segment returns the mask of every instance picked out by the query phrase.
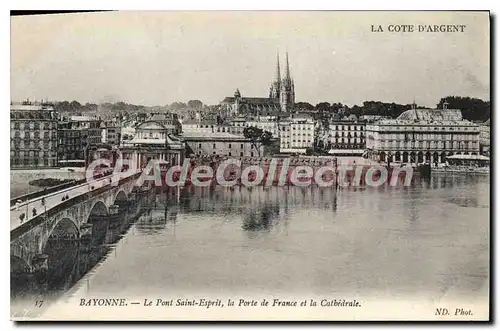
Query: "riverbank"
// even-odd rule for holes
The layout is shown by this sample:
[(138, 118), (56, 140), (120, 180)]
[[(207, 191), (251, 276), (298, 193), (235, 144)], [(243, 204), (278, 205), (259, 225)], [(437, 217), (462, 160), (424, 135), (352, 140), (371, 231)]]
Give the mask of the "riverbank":
[(85, 168), (52, 168), (50, 169), (11, 169), (10, 174), (10, 194), (11, 198), (42, 190), (45, 188), (34, 185), (30, 185), (30, 182), (43, 179), (52, 178), (56, 180), (79, 180), (85, 178)]

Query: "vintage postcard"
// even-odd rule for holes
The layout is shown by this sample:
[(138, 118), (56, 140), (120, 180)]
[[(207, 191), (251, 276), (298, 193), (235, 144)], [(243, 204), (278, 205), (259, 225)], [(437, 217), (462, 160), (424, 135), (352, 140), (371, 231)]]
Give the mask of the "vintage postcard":
[(486, 321), (490, 320), (490, 12), (484, 11), (120, 11), (11, 16), (10, 193), (10, 247), (11, 319), (17, 321), (156, 321), (245, 320), (316, 321)]

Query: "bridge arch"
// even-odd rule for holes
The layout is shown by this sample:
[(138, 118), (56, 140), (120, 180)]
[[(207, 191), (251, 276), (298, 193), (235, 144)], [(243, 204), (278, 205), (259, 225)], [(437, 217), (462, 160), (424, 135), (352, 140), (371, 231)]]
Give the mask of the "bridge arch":
[(78, 228), (76, 224), (72, 219), (68, 218), (63, 218), (54, 225), (50, 231), (46, 241), (42, 243), (42, 247), (41, 252), (46, 251), (47, 245), (50, 241), (76, 241), (79, 237), (79, 232)]
[(70, 276), (77, 260), (79, 245), (79, 229), (71, 218), (62, 218), (54, 227), (50, 233), (42, 251), (48, 256), (47, 266), (49, 287), (59, 287), (63, 285)]
[(121, 201), (126, 200), (124, 201), (128, 200), (128, 191), (127, 193), (126, 189), (119, 189), (116, 194), (113, 200), (116, 203), (117, 200)]
[(109, 227), (112, 229), (117, 229), (121, 228), (125, 223), (126, 218), (127, 220), (127, 214), (129, 207), (129, 203), (127, 195), (124, 190), (120, 190), (115, 197), (112, 207), (110, 210), (110, 220)]
[(107, 231), (109, 224), (109, 216), (108, 209), (103, 201), (97, 201), (92, 207), (86, 223), (92, 225), (92, 229), (91, 234), (92, 239), (91, 241), (93, 245), (97, 246), (102, 244), (105, 242)]

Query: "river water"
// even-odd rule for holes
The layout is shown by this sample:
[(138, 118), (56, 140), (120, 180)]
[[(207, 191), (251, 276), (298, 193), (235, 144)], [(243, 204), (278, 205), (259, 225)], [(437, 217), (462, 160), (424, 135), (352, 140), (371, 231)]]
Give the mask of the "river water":
[[(12, 291), (12, 316), (58, 316), (57, 307), (49, 302), (61, 302), (73, 297), (169, 297), (180, 294), (187, 296), (202, 293), (215, 296), (227, 296), (247, 294), (271, 295), (293, 293), (306, 296), (388, 297), (403, 300), (412, 296), (432, 301), (448, 298), (464, 301), (479, 300), (487, 302), (489, 289), (490, 193), (489, 176), (435, 174), (429, 181), (416, 181), (411, 187), (347, 188), (334, 189), (313, 187), (229, 188), (225, 187), (188, 189), (182, 191), (150, 192), (141, 198), (140, 215), (134, 222), (123, 227), (110, 243), (92, 252), (58, 253), (65, 256), (57, 259), (69, 261), (63, 275), (50, 285), (22, 285), (22, 290)], [(40, 309), (28, 308), (32, 301), (42, 299), (47, 303)]]

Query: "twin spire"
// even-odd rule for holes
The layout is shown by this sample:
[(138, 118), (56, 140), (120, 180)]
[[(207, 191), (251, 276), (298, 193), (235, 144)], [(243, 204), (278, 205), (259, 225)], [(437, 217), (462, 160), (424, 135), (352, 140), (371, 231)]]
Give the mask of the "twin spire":
[[(284, 80), (288, 82), (291, 81), (290, 74), (289, 63), (288, 56), (288, 52), (286, 52), (286, 60), (285, 73)], [(276, 75), (275, 78), (276, 83), (277, 82), (281, 82), (280, 67), (279, 52), (277, 52)]]

